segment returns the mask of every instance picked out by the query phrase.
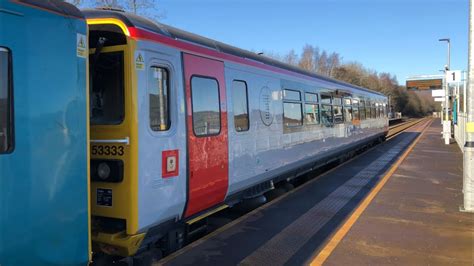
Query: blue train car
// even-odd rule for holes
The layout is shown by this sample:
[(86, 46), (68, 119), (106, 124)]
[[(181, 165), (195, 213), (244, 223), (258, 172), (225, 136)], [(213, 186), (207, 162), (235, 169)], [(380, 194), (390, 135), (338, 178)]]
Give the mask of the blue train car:
[(87, 40), (87, 26), (81, 12), (71, 5), (58, 0), (0, 0), (0, 265), (83, 265), (88, 263), (90, 253), (88, 167), (88, 150), (87, 65), (88, 61)]

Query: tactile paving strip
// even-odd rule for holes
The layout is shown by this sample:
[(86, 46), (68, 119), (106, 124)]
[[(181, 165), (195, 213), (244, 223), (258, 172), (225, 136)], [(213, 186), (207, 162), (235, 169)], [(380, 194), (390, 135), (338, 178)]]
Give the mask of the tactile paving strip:
[(250, 255), (241, 262), (244, 265), (277, 265), (285, 263), (315, 234), (329, 221), (363, 188), (388, 164), (403, 150), (402, 147), (406, 147), (410, 142), (407, 138), (398, 145), (394, 147), (377, 160), (370, 164), (341, 186), (299, 218)]

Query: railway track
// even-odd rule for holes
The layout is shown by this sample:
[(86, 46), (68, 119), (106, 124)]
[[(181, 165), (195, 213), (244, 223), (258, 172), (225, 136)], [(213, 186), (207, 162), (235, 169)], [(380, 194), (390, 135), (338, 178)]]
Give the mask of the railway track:
[(391, 126), (389, 129), (388, 135), (387, 136), (387, 140), (391, 139), (404, 131), (409, 128), (423, 121), (428, 118), (422, 118), (420, 119), (411, 119), (405, 122)]

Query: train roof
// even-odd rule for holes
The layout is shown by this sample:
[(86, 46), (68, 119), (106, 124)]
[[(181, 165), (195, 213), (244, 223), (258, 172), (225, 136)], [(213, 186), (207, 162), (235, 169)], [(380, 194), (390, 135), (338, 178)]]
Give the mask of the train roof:
[(78, 8), (71, 4), (67, 3), (62, 0), (17, 0), (16, 2), (30, 6), (34, 8), (42, 9), (51, 12), (56, 13), (61, 15), (75, 18), (84, 19), (84, 15)]
[(264, 56), (214, 40), (195, 34), (160, 23), (152, 21), (137, 15), (118, 10), (108, 9), (86, 9), (82, 11), (87, 18), (113, 18), (121, 21), (128, 27), (133, 27), (142, 29), (171, 38), (203, 46), (209, 49), (243, 58), (249, 59), (268, 65), (315, 78), (340, 85), (384, 96), (382, 93), (358, 86), (338, 80), (310, 72), (298, 67)]

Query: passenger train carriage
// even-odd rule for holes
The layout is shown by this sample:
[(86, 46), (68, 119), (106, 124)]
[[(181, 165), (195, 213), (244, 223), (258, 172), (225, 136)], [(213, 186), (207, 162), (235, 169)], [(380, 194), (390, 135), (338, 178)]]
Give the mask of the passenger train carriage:
[(58, 0), (41, 1), (37, 0), (24, 0), (12, 1), (0, 0), (0, 265), (87, 265), (90, 259), (89, 213), (88, 132), (88, 94), (87, 69), (88, 65), (87, 42), (87, 25), (82, 13), (75, 7)]
[(89, 29), (91, 156), (91, 178), (92, 238), (96, 249), (111, 255), (130, 256), (152, 247), (159, 247), (166, 253), (180, 247), (186, 235), (187, 225), (225, 205), (231, 206), (243, 200), (256, 197), (274, 188), (277, 183), (286, 182), (360, 147), (383, 139), (388, 131), (387, 98), (379, 93), (307, 72), (271, 59), (164, 25), (151, 22), (135, 15), (113, 10), (84, 10)]

